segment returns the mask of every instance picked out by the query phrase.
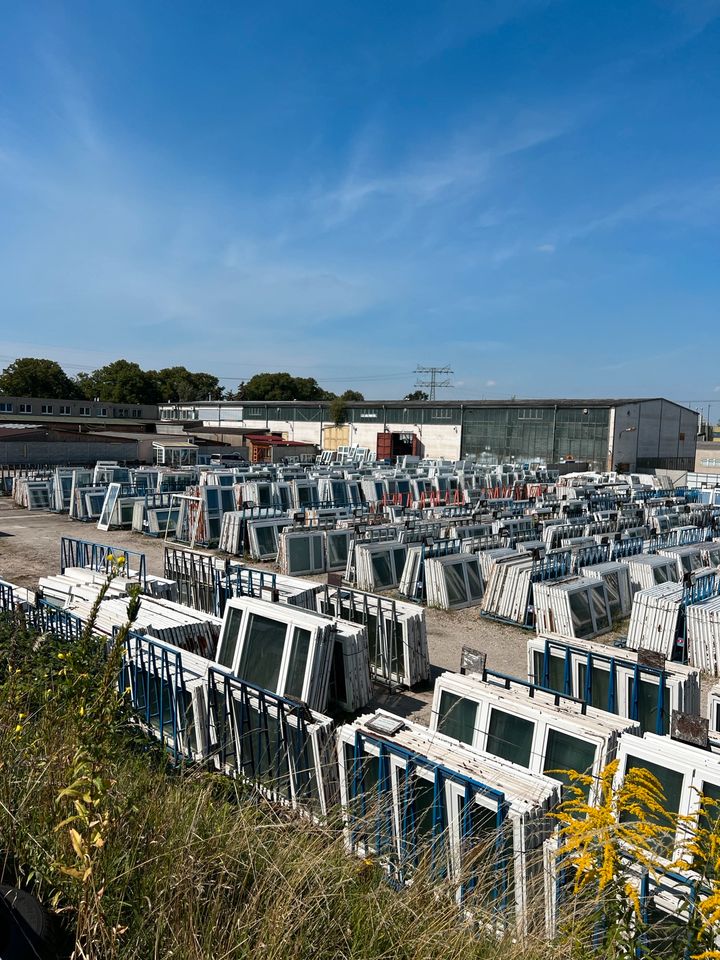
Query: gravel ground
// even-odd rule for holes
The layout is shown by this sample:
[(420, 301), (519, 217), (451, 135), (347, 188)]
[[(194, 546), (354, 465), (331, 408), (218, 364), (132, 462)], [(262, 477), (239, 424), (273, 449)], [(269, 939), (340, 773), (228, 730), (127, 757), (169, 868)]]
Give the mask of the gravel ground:
[[(110, 544), (145, 554), (148, 572), (163, 576), (163, 541), (127, 531), (100, 532), (94, 523), (81, 523), (62, 515), (28, 511), (18, 507), (8, 498), (0, 498), (0, 577), (21, 586), (35, 589), (40, 577), (60, 573), (60, 537), (67, 536)], [(434, 676), (444, 670), (458, 670), (462, 646), (466, 646), (485, 651), (488, 656), (488, 666), (495, 670), (524, 678), (527, 670), (526, 653), (528, 631), (482, 618), (477, 607), (451, 612), (430, 609), (426, 610), (429, 651)], [(432, 690), (428, 689), (395, 694), (380, 692), (375, 704), (402, 715), (427, 721)], [(618, 636), (626, 634), (626, 623), (616, 631), (599, 639), (611, 643)], [(713, 681), (707, 677), (703, 683), (703, 710), (705, 709), (706, 693)], [(256, 564), (272, 570), (271, 565)]]

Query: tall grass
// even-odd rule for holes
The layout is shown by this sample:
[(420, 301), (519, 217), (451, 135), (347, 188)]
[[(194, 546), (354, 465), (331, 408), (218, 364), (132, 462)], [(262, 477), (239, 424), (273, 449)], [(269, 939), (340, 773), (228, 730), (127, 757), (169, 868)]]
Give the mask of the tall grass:
[(435, 960), (499, 960), (511, 955), (518, 960), (570, 956), (570, 943), (524, 946), (501, 940), (462, 920), (452, 897), (432, 887), (421, 869), (412, 885), (398, 892), (389, 887), (376, 863), (347, 856), (338, 825), (317, 826), (267, 802), (235, 781), (201, 769), (170, 769), (162, 752), (130, 724), (115, 694), (107, 689), (104, 649), (89, 633), (70, 648), (51, 636), (39, 638), (26, 632), (20, 620), (0, 619), (0, 844), (9, 873), (57, 910), (67, 937), (67, 954), (77, 958), (190, 960), (324, 958)]

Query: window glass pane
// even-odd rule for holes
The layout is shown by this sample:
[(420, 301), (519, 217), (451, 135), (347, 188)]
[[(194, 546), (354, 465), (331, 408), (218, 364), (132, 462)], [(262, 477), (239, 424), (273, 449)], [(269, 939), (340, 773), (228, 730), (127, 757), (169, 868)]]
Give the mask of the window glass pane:
[(374, 575), (375, 586), (380, 587), (384, 587), (392, 585), (394, 581), (389, 552), (376, 553), (372, 557), (372, 564)]
[[(369, 648), (369, 657), (371, 662), (377, 666), (381, 666), (382, 654), (382, 647), (381, 640), (378, 629), (378, 619), (376, 615), (368, 613), (367, 620), (367, 624)], [(356, 611), (355, 620), (361, 623), (363, 622), (363, 615), (361, 611)]]
[[(702, 796), (711, 802), (703, 805), (698, 820), (698, 830), (718, 833), (719, 828), (720, 816), (720, 786), (713, 783), (705, 782), (702, 788)], [(717, 875), (712, 862), (707, 862), (700, 864), (695, 860), (696, 869), (704, 866), (705, 874), (716, 877)]]
[(232, 669), (236, 650), (239, 633), (242, 621), (243, 611), (235, 607), (230, 607), (229, 610), (222, 642), (218, 651), (217, 662), (228, 669)]
[[(548, 684), (549, 688), (561, 693), (565, 693), (565, 663), (563, 658), (552, 654), (549, 659), (549, 673)], [(543, 674), (544, 662), (544, 653), (540, 651), (533, 651), (534, 682), (538, 685), (543, 685), (544, 673)]]
[(290, 572), (310, 569), (310, 541), (308, 537), (292, 537), (287, 540), (289, 565)]
[(586, 591), (582, 590), (569, 594), (569, 600), (571, 612), (574, 635), (579, 638), (586, 637), (594, 633), (589, 598)]
[(608, 617), (603, 588), (601, 587), (591, 589), (590, 593), (592, 600), (596, 630), (600, 630), (608, 628), (610, 624)]
[(461, 564), (450, 564), (443, 567), (448, 594), (449, 604), (452, 605), (466, 603), (468, 599)]
[[(609, 697), (610, 675), (609, 669), (603, 669), (593, 664), (591, 677), (592, 685), (590, 701), (591, 705), (600, 709), (605, 710), (609, 710)], [(586, 663), (581, 663), (578, 670), (579, 680), (579, 686), (578, 695), (581, 699), (585, 697), (586, 671)]]
[[(654, 733), (658, 732), (656, 728), (658, 715), (658, 684), (650, 680), (640, 678), (638, 693), (638, 719), (640, 723), (642, 732), (649, 732)], [(629, 712), (632, 712), (632, 707), (634, 691), (634, 680), (631, 676), (628, 680), (628, 696)], [(669, 712), (666, 708), (662, 733), (666, 735), (669, 731)]]
[(525, 767), (529, 767), (533, 734), (535, 725), (532, 721), (506, 713), (500, 710), (493, 708), (491, 712), (487, 744), (487, 748), (489, 752)]
[[(627, 756), (627, 772), (633, 769), (645, 769), (656, 777), (660, 783), (664, 795), (663, 808), (672, 814), (678, 814), (683, 784), (683, 775), (679, 772), (644, 759)], [(660, 816), (646, 812), (646, 816), (649, 822), (668, 827), (667, 834), (657, 842), (657, 851), (664, 856), (670, 856), (674, 845), (675, 835), (670, 824)], [(621, 816), (621, 822), (627, 822), (632, 820), (632, 815), (624, 812)]]
[(403, 546), (402, 548), (393, 549), (394, 560), (396, 573), (396, 579), (399, 580), (401, 576), (405, 562), (406, 556), (406, 550)]
[(263, 688), (277, 692), (277, 688), (287, 628), (286, 624), (254, 614), (250, 614), (249, 621), (238, 673), (240, 678)]
[(620, 618), (622, 614), (621, 607), (621, 602), (620, 591), (617, 573), (612, 573), (606, 576), (605, 580), (608, 596), (608, 600), (612, 616), (616, 620)]
[(322, 537), (318, 536), (312, 537), (313, 551), (313, 569), (320, 570), (324, 568), (323, 547)]
[(226, 699), (223, 693), (216, 691), (210, 698), (210, 711), (212, 716), (218, 748), (224, 753), (224, 761), (230, 766), (235, 766), (235, 743), (233, 735), (232, 725), (229, 721)]
[(185, 750), (191, 752), (196, 752), (199, 748), (195, 718), (195, 714), (192, 699), (192, 694), (186, 690), (180, 697), (184, 711), (184, 728)]
[(293, 638), (285, 690), (285, 694), (298, 698), (302, 698), (303, 686), (308, 656), (310, 641), (310, 631), (296, 627), (293, 632)]
[[(566, 773), (557, 771), (574, 771), (580, 773), (591, 773), (595, 758), (595, 745), (550, 728), (548, 737), (543, 770), (548, 775), (560, 780), (565, 784), (573, 783)], [(589, 786), (582, 786), (586, 799), (589, 793)]]
[(274, 526), (267, 526), (263, 527), (256, 527), (255, 530), (260, 554), (272, 554), (277, 552), (276, 530)]
[(482, 583), (477, 562), (465, 564), (465, 569), (467, 573), (468, 582), (470, 595), (470, 599), (481, 599), (483, 592)]
[(668, 568), (664, 565), (654, 567), (654, 575), (655, 583), (658, 584), (668, 582), (669, 578)]
[(433, 821), (434, 782), (420, 776), (416, 776), (414, 783), (414, 801), (415, 835), (418, 840), (426, 839), (432, 835)]
[(454, 738), (466, 744), (472, 744), (473, 742), (477, 704), (471, 700), (458, 696), (447, 691), (442, 691), (439, 708), (438, 729), (441, 733)]
[(347, 562), (348, 546), (348, 538), (344, 535), (340, 536), (329, 536), (327, 541), (328, 557), (328, 566), (335, 567), (345, 566)]

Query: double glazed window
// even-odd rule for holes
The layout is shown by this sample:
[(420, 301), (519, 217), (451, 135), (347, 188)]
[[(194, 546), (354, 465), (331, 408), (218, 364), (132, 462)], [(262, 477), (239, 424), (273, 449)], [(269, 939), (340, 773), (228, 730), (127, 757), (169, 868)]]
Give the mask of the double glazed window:
[(568, 595), (574, 636), (578, 638), (589, 638), (608, 629), (610, 625), (609, 609), (606, 597), (606, 588), (603, 581), (599, 581), (597, 586), (570, 591)]
[(477, 704), (473, 701), (447, 691), (443, 691), (440, 700), (440, 715), (438, 721), (438, 730), (442, 733), (469, 745), (473, 744), (475, 733), (475, 726), (477, 710)]
[(525, 767), (530, 767), (532, 743), (535, 726), (533, 722), (522, 717), (494, 708), (490, 712), (490, 719), (486, 747), (488, 752)]
[(451, 675), (444, 675), (437, 680), (430, 725), (431, 729), (538, 774), (544, 774), (565, 784), (571, 783), (568, 771), (595, 775), (599, 764), (605, 759), (607, 734), (601, 730), (591, 731), (573, 723), (571, 718), (555, 717), (529, 703), (513, 702), (495, 694), (482, 682), (467, 678), (452, 679)]
[(252, 610), (229, 605), (217, 653), (217, 662), (246, 682), (281, 695), (307, 700), (314, 649), (317, 638), (317, 630), (293, 621), (292, 615), (280, 617), (269, 617)]

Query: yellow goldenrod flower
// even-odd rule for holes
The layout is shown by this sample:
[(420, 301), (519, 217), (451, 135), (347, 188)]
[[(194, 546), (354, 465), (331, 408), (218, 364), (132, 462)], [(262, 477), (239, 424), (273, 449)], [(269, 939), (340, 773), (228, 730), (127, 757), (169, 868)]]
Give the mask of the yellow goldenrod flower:
[(23, 728), (21, 724), (17, 724), (15, 728), (15, 732), (21, 732)]

